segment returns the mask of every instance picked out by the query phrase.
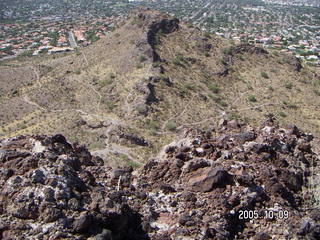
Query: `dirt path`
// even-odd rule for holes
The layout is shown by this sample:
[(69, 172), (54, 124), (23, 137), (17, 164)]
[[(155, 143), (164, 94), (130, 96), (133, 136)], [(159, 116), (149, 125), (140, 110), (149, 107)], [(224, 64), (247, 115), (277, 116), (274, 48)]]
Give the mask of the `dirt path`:
[(38, 84), (40, 88), (41, 85), (40, 80), (40, 76), (38, 72), (34, 66), (31, 66), (31, 68), (33, 71), (36, 77), (37, 84)]
[(47, 109), (39, 105), (38, 103), (31, 101), (27, 95), (26, 95), (21, 98), (21, 99), (27, 103), (31, 105), (35, 106), (43, 111), (47, 111)]

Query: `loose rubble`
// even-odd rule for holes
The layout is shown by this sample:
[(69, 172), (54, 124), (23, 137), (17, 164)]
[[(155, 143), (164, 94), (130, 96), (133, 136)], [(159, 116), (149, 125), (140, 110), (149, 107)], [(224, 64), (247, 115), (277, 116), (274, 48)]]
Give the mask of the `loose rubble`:
[[(209, 131), (189, 129), (184, 132), (180, 139), (165, 147), (158, 157), (149, 160), (142, 168), (135, 171), (130, 167), (119, 169), (112, 169), (98, 157), (92, 156), (84, 146), (69, 143), (62, 135), (48, 136), (23, 136), (0, 141), (0, 183), (1, 189), (0, 200), (0, 239), (6, 240), (13, 239), (89, 239), (138, 240), (149, 239), (153, 240), (242, 239), (320, 239), (320, 210), (316, 208), (317, 200), (312, 191), (312, 180), (319, 171), (318, 161), (320, 157), (314, 151), (314, 144), (317, 140), (301, 131), (295, 126), (280, 128), (271, 116), (262, 126), (255, 128), (232, 121), (221, 121), (218, 127)], [(264, 215), (265, 211), (271, 212), (275, 218), (271, 219)], [(250, 212), (259, 214), (245, 217)], [(287, 219), (282, 213), (289, 213)]]

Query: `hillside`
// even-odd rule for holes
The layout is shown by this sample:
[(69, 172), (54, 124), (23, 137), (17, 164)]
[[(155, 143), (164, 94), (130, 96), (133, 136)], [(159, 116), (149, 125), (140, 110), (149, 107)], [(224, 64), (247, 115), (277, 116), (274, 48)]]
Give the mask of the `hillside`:
[(0, 106), (2, 110), (0, 116), (0, 137), (9, 137), (28, 134), (49, 134), (62, 133), (70, 139), (88, 145), (93, 154), (100, 156), (111, 165), (129, 165), (136, 167), (159, 151), (162, 146), (170, 142), (186, 127), (200, 127), (206, 129), (216, 126), (219, 119), (240, 119), (253, 125), (262, 121), (267, 114), (273, 113), (281, 123), (293, 123), (318, 136), (320, 132), (320, 74), (303, 65), (294, 57), (276, 52), (269, 52), (265, 49), (248, 45), (235, 45), (215, 35), (205, 33), (196, 28), (164, 14), (149, 10), (141, 9), (133, 12), (127, 20), (121, 24), (104, 39), (91, 46), (66, 55), (41, 56), (36, 58), (19, 59), (1, 63), (0, 70)]

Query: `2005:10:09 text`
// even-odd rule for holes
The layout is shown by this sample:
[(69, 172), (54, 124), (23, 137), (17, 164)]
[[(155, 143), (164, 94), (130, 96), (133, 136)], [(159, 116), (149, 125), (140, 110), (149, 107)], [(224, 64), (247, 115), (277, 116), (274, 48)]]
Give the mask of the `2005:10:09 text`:
[(290, 214), (289, 213), (287, 210), (278, 210), (280, 211), (266, 210), (261, 211), (253, 210), (240, 210), (239, 213), (239, 219), (245, 219), (243, 220), (250, 219), (288, 219)]

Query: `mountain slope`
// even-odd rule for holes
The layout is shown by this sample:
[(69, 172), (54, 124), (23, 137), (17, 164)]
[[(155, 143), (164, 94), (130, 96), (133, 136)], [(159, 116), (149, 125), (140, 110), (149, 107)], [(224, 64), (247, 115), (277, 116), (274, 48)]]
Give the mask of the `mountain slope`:
[(221, 118), (240, 118), (248, 122), (256, 123), (262, 120), (266, 114), (273, 113), (284, 123), (294, 123), (306, 130), (318, 134), (320, 130), (320, 97), (320, 79), (317, 73), (306, 67), (293, 57), (275, 52), (269, 52), (264, 49), (247, 45), (234, 45), (226, 40), (214, 35), (201, 32), (200, 30), (164, 14), (144, 9), (135, 11), (106, 38), (89, 47), (70, 54), (10, 61), (1, 65), (1, 90), (0, 107), (5, 110), (0, 115), (1, 126), (0, 133), (3, 138), (23, 134), (50, 134), (61, 132), (75, 141), (87, 144), (94, 153), (101, 156), (112, 165), (130, 164), (135, 167), (160, 149), (162, 145), (168, 143), (175, 138), (175, 134), (186, 127), (210, 127)]

